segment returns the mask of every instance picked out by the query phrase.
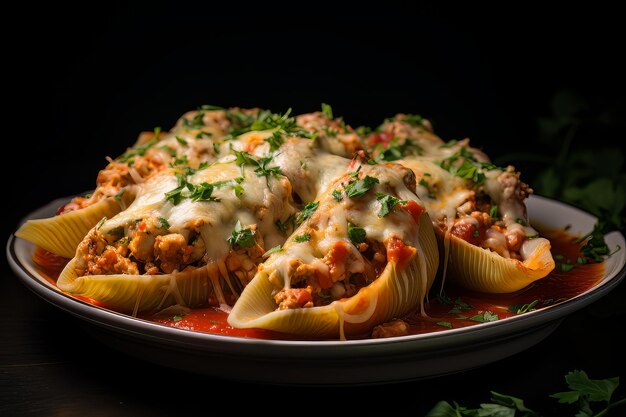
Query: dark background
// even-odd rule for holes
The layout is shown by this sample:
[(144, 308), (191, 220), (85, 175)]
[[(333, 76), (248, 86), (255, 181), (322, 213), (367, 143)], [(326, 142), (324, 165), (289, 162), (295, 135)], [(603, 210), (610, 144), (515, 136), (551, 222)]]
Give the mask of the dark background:
[[(626, 105), (624, 47), (625, 34), (621, 14), (600, 4), (549, 10), (544, 6), (521, 3), (510, 9), (471, 4), (461, 7), (430, 2), (390, 4), (383, 8), (362, 6), (347, 13), (323, 3), (306, 3), (306, 12), (260, 5), (253, 8), (236, 4), (228, 11), (223, 3), (206, 2), (203, 6), (178, 3), (170, 6), (103, 3), (91, 11), (57, 7), (48, 14), (40, 9), (26, 20), (25, 29), (35, 40), (11, 44), (12, 65), (28, 67), (18, 86), (23, 87), (20, 129), (12, 141), (28, 149), (28, 158), (10, 158), (9, 169), (14, 176), (9, 193), (21, 196), (3, 222), (6, 237), (25, 214), (57, 197), (91, 190), (106, 155), (115, 157), (134, 141), (139, 131), (171, 127), (182, 113), (203, 104), (268, 108), (281, 112), (292, 106), (295, 113), (318, 110), (322, 101), (329, 104), (352, 125), (375, 124), (397, 112), (418, 113), (430, 119), (443, 139), (471, 137), (472, 143), (498, 158), (519, 150), (556, 157), (560, 140), (544, 141), (538, 119), (554, 116), (553, 97), (564, 90), (593, 117), (573, 146), (594, 150), (607, 147), (624, 148)], [(99, 345), (76, 327), (77, 322), (29, 294), (4, 265), (0, 325), (6, 333), (0, 345), (0, 411), (10, 414), (79, 415), (90, 410), (92, 415), (163, 414), (200, 407), (220, 400), (188, 395), (167, 395), (202, 386), (229, 392), (229, 398), (258, 388), (187, 375), (140, 362)], [(614, 334), (623, 332), (624, 310), (607, 308), (621, 303), (616, 297), (575, 314), (549, 339), (518, 356), (462, 375), (406, 385), (416, 396), (397, 401), (415, 405), (415, 415), (421, 415), (440, 399), (455, 399), (472, 406), (488, 399), (490, 389), (525, 397), (529, 403), (547, 414), (557, 415), (555, 404), (547, 395), (564, 388), (562, 376), (571, 369), (585, 369), (593, 377), (626, 376), (623, 355)], [(546, 168), (544, 162), (521, 160), (517, 164), (528, 181)], [(346, 390), (345, 395), (385, 402), (378, 387)], [(318, 405), (338, 389), (314, 393)], [(157, 386), (158, 395), (144, 393), (149, 385)], [(294, 389), (285, 391), (294, 398), (304, 393)]]

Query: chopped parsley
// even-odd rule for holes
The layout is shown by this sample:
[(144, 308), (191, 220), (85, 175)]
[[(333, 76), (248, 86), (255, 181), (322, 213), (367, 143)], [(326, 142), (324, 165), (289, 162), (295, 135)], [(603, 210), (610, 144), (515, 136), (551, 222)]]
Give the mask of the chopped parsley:
[(176, 141), (180, 144), (184, 146), (188, 146), (188, 142), (184, 139), (179, 136), (175, 136)]
[(421, 126), (422, 124), (423, 119), (420, 115), (410, 114), (406, 114), (402, 120), (402, 121), (409, 124), (413, 126)]
[(448, 328), (452, 328), (453, 326), (451, 322), (445, 321), (441, 321), (437, 322), (437, 325)]
[(210, 132), (207, 132), (201, 131), (195, 135), (195, 138), (198, 139), (203, 139), (204, 136), (208, 137), (206, 138), (210, 138), (214, 135)]
[(381, 145), (377, 146), (380, 151), (376, 159), (380, 161), (385, 161), (389, 162), (401, 159), (406, 155), (415, 154), (419, 155), (422, 153), (422, 149), (417, 144), (413, 143), (410, 139), (406, 139), (403, 144), (398, 144), (396, 139), (392, 140), (387, 148), (383, 150)]
[(276, 131), (271, 134), (273, 135), (264, 140), (269, 143), (270, 147), (270, 151), (272, 152), (278, 149), (284, 142), (284, 140), (280, 132)]
[(198, 110), (210, 111), (221, 110), (225, 110), (224, 108), (219, 106), (209, 105), (206, 104), (199, 107)]
[(299, 225), (307, 219), (312, 216), (319, 206), (320, 202), (309, 202), (304, 206), (302, 210), (297, 213), (295, 217), (295, 225)]
[(465, 147), (461, 147), (459, 150), (449, 157), (442, 160), (439, 164), (442, 168), (448, 171), (452, 174), (461, 178), (471, 180), (478, 186), (482, 185), (485, 181), (486, 177), (483, 171), (497, 169), (502, 170), (504, 169), (491, 164), (477, 161), (476, 156)]
[(283, 250), (281, 246), (282, 245), (278, 245), (274, 247), (265, 252), (265, 253), (261, 256), (266, 257), (274, 253), (277, 253), (282, 251)]
[(231, 247), (237, 247), (235, 246), (246, 247), (252, 247), (255, 243), (254, 235), (255, 233), (254, 231), (248, 228), (242, 228), (241, 222), (238, 220), (234, 229), (231, 235), (227, 240)]
[(182, 155), (182, 156), (177, 158), (172, 162), (168, 165), (173, 168), (178, 166), (182, 166), (187, 165), (189, 161), (187, 155)]
[(366, 176), (362, 179), (354, 182), (352, 182), (345, 187), (346, 193), (349, 198), (357, 197), (365, 195), (374, 185), (379, 183), (379, 179), (370, 176)]
[(450, 148), (457, 144), (458, 141), (454, 139), (453, 139), (439, 146), (439, 148)]
[(530, 303), (526, 304), (513, 304), (508, 306), (508, 311), (512, 313), (518, 314), (522, 314), (528, 312), (536, 310), (536, 306), (539, 302), (539, 300), (535, 300)]
[(489, 216), (493, 219), (498, 219), (499, 217), (498, 213), (499, 213), (497, 205), (491, 205), (490, 209), (489, 210)]
[(321, 103), (322, 113), (329, 119), (334, 119), (333, 115), (333, 111), (331, 106), (330, 105), (325, 103)]
[(378, 217), (384, 217), (388, 215), (395, 206), (399, 203), (403, 204), (407, 204), (407, 201), (399, 199), (388, 194), (378, 192), (376, 195), (377, 201), (380, 201), (381, 207), (378, 213)]
[(157, 220), (157, 226), (160, 228), (168, 229), (171, 227), (169, 223), (165, 218), (161, 217), (160, 216)]
[(99, 230), (106, 221), (107, 219), (107, 217), (103, 217), (97, 224), (96, 226), (96, 230)]
[(436, 198), (436, 196), (435, 194), (430, 187), (430, 184), (423, 178), (417, 183), (427, 189), (428, 197), (432, 199)]
[(193, 188), (189, 197), (193, 202), (202, 201), (221, 201), (217, 198), (212, 196), (215, 187), (213, 185), (206, 182), (193, 186)]
[[(611, 255), (611, 253), (604, 239), (604, 235), (605, 223), (601, 222), (597, 222), (591, 232), (577, 240), (578, 243), (585, 242), (585, 243), (580, 250), (581, 254), (586, 258), (594, 261), (595, 262), (602, 262), (604, 258)], [(620, 250), (619, 245), (616, 250)]]
[(350, 223), (348, 223), (348, 236), (352, 243), (356, 245), (357, 244), (364, 243), (366, 239), (366, 232), (364, 228), (358, 227)]
[(162, 150), (163, 150), (169, 154), (170, 156), (175, 157), (176, 155), (176, 150), (171, 147), (167, 145), (163, 145), (158, 148)]
[(338, 202), (342, 201), (343, 197), (341, 191), (337, 189), (335, 189), (332, 193), (333, 196), (336, 201)]
[(301, 243), (310, 241), (311, 237), (312, 236), (308, 233), (304, 233), (295, 237), (294, 236), (294, 241), (298, 243)]
[(268, 167), (268, 164), (273, 160), (273, 156), (271, 155), (256, 159), (250, 154), (244, 151), (234, 151), (236, 158), (235, 163), (242, 168), (242, 177), (243, 175), (243, 166), (248, 165), (256, 167), (254, 171), (258, 177), (266, 177), (269, 187), (269, 178), (273, 177), (277, 178), (278, 176), (283, 174), (279, 166), (272, 167)]
[(132, 157), (141, 156), (145, 155), (146, 151), (156, 144), (159, 136), (161, 132), (161, 127), (154, 127), (154, 133), (152, 139), (143, 145), (130, 149), (121, 156), (116, 159), (121, 162), (129, 162), (129, 166)]
[(275, 222), (276, 227), (282, 232), (287, 234), (288, 229), (292, 229), (292, 231), (295, 227), (295, 217), (292, 213), (283, 223), (280, 219), (275, 221)]
[(122, 198), (124, 194), (125, 190), (126, 189), (122, 188), (115, 194), (114, 199), (117, 201), (121, 201)]
[[(202, 201), (220, 202), (219, 198), (212, 196), (213, 190), (227, 186), (231, 186), (235, 192), (236, 197), (243, 195), (243, 188), (240, 184), (243, 182), (243, 178), (239, 177), (231, 180), (219, 181), (211, 184), (204, 182), (196, 185), (189, 183), (184, 175), (177, 173), (176, 175), (179, 181), (178, 187), (170, 191), (165, 193), (166, 199), (176, 205), (178, 205), (183, 199), (188, 198), (195, 202)], [(202, 163), (198, 169), (205, 169), (206, 167)]]
[(488, 310), (487, 310), (482, 313), (483, 314), (478, 314), (470, 318), (470, 320), (475, 321), (482, 323), (495, 321), (499, 320), (499, 319), (498, 315)]
[(193, 129), (198, 129), (205, 125), (204, 120), (203, 122), (204, 113), (203, 111), (199, 111), (196, 115), (193, 116), (191, 120), (184, 117), (182, 119), (182, 123), (183, 127)]
[(365, 136), (371, 133), (372, 132), (372, 128), (367, 126), (358, 126), (355, 130), (358, 135), (361, 136)]

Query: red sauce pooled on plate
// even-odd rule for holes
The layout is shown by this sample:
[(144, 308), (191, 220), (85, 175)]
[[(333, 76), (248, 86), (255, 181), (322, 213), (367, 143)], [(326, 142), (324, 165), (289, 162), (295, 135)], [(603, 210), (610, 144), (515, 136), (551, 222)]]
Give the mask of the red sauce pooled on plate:
[[(577, 296), (595, 285), (602, 279), (604, 272), (604, 263), (577, 264), (577, 260), (580, 255), (580, 244), (574, 242), (575, 238), (563, 231), (544, 231), (542, 235), (549, 238), (557, 266), (548, 276), (515, 293), (507, 294), (488, 294), (472, 292), (446, 284), (446, 297), (432, 296), (426, 305), (427, 318), (421, 317), (418, 310), (403, 318), (409, 325), (409, 334), (417, 334), (444, 331), (450, 328), (460, 328), (498, 319), (502, 319), (516, 315), (518, 310), (526, 308), (541, 309)], [(213, 307), (194, 309), (188, 314), (182, 316), (166, 317), (148, 314), (139, 315), (142, 319), (181, 329), (224, 335), (250, 338), (273, 339), (295, 339), (292, 336), (259, 329), (236, 329), (228, 325), (226, 313)], [(33, 255), (33, 260), (42, 268), (38, 271), (53, 285), (68, 260), (37, 247)], [(99, 306), (104, 306), (96, 300), (74, 295), (78, 299)], [(567, 272), (559, 266), (563, 263), (570, 263), (575, 266)], [(431, 293), (437, 294), (440, 283), (436, 282)]]

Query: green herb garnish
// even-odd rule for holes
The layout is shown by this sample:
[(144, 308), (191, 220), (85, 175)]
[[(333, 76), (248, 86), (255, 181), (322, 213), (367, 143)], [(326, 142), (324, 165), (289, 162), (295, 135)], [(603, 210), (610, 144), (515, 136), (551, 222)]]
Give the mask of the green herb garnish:
[(157, 220), (157, 226), (160, 228), (168, 229), (170, 228), (170, 224), (169, 223), (165, 218), (161, 217), (160, 216)]
[(496, 321), (499, 319), (498, 315), (488, 310), (487, 310), (482, 313), (483, 314), (478, 314), (470, 318), (470, 320), (475, 321), (482, 323)]
[(311, 237), (312, 236), (308, 233), (304, 233), (295, 237), (294, 236), (294, 241), (298, 243), (301, 243), (310, 241)]
[(299, 225), (307, 219), (312, 216), (319, 206), (320, 202), (309, 202), (304, 206), (302, 210), (297, 213), (295, 217), (295, 225)]
[(388, 215), (394, 207), (398, 204), (407, 204), (407, 200), (401, 200), (397, 198), (387, 194), (378, 192), (376, 195), (377, 201), (380, 201), (381, 207), (378, 213), (378, 217), (384, 217)]
[(263, 254), (262, 257), (266, 257), (274, 253), (277, 253), (282, 251), (283, 250), (281, 246), (281, 244), (270, 249)]
[(357, 244), (364, 243), (366, 239), (366, 232), (364, 228), (358, 227), (355, 226), (350, 223), (348, 223), (348, 236), (352, 243), (356, 245)]
[(238, 220), (234, 229), (231, 235), (227, 240), (231, 247), (237, 247), (235, 246), (246, 247), (250, 247), (254, 246), (255, 242), (254, 235), (254, 231), (248, 228), (243, 228), (239, 220)]
[(370, 176), (366, 176), (362, 179), (348, 184), (345, 188), (347, 196), (350, 198), (362, 196), (368, 192), (374, 185), (379, 183), (379, 179)]

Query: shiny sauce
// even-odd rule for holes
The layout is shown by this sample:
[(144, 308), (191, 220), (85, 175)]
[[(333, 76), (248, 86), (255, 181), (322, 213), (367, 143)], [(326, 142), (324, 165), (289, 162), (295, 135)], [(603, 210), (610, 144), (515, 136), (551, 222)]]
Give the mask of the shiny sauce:
[[(542, 235), (550, 240), (556, 267), (546, 278), (540, 280), (517, 292), (508, 294), (488, 294), (472, 292), (446, 283), (445, 293), (439, 294), (440, 283), (435, 282), (429, 299), (426, 304), (426, 317), (420, 316), (419, 309), (402, 318), (409, 326), (409, 334), (421, 334), (471, 326), (484, 322), (500, 320), (530, 311), (542, 309), (570, 299), (588, 290), (600, 281), (604, 274), (604, 264), (600, 263), (577, 264), (577, 260), (580, 255), (580, 244), (575, 242), (575, 237), (563, 231), (551, 230), (543, 230)], [(249, 338), (272, 339), (295, 339), (293, 336), (260, 329), (236, 329), (227, 324), (227, 313), (214, 307), (194, 308), (188, 313), (169, 317), (158, 314), (141, 314), (139, 318), (175, 328), (221, 335)], [(33, 259), (40, 267), (39, 272), (51, 283), (55, 284), (60, 273), (68, 260), (38, 248), (33, 252)], [(98, 301), (84, 297), (73, 295), (77, 299), (103, 307)], [(564, 263), (573, 267), (560, 267)]]

